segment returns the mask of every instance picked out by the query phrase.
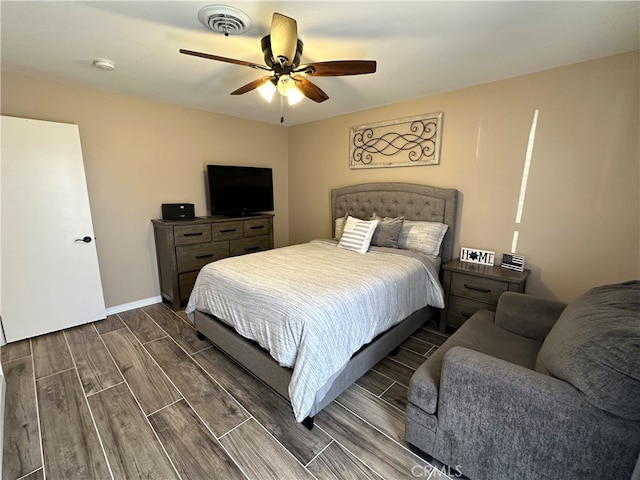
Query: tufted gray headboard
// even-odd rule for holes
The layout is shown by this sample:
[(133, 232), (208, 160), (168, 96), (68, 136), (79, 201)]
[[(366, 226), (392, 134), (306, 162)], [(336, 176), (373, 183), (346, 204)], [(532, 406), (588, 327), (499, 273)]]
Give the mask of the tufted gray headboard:
[(331, 193), (332, 217), (332, 229), (335, 228), (335, 220), (348, 213), (358, 218), (369, 219), (374, 213), (382, 217), (391, 217), (404, 216), (406, 220), (418, 220), (440, 222), (449, 226), (441, 247), (441, 259), (444, 264), (453, 258), (453, 249), (456, 230), (457, 196), (457, 190), (409, 183), (368, 183), (333, 189)]

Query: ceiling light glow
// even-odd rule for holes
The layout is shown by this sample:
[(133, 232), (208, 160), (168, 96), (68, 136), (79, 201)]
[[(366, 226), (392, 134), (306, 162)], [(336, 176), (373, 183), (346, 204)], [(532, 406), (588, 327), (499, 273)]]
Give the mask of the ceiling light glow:
[(290, 105), (292, 105), (296, 104), (301, 101), (304, 97), (304, 96), (297, 87), (293, 87), (295, 88), (289, 89), (287, 97), (289, 106)]
[(269, 102), (271, 102), (275, 93), (277, 89), (273, 82), (270, 80), (265, 82), (259, 87), (257, 89), (263, 98)]

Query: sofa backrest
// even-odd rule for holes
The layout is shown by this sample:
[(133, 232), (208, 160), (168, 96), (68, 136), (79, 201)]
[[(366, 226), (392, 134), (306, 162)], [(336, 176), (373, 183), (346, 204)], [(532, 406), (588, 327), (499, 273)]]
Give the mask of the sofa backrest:
[(628, 282), (596, 287), (569, 304), (547, 336), (538, 354), (535, 367), (537, 371), (554, 376), (569, 383), (584, 394), (586, 399), (595, 406), (618, 416), (632, 420), (640, 420), (640, 279)]

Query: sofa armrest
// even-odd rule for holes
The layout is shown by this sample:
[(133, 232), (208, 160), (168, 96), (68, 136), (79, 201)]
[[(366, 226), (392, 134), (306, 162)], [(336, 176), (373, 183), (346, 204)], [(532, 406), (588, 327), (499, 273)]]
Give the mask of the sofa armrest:
[(505, 292), (499, 297), (495, 317), (495, 323), (502, 328), (515, 334), (536, 340), (543, 341), (566, 306), (566, 303), (515, 292)]
[(438, 436), (435, 443), (433, 456), (447, 464), (460, 465), (463, 473), (471, 478), (504, 478), (505, 472), (527, 472), (526, 478), (558, 478), (558, 471), (563, 479), (596, 478), (609, 478), (614, 464), (630, 475), (640, 448), (640, 422), (631, 422), (595, 408), (584, 399), (583, 395), (569, 384), (558, 379), (463, 347), (452, 347), (444, 357), (438, 407)]

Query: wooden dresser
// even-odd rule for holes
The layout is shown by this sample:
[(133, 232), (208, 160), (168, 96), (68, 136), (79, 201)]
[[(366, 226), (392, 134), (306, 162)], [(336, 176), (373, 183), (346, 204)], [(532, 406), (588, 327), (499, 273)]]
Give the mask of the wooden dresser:
[(526, 281), (530, 271), (526, 269), (522, 272), (505, 269), (498, 265), (490, 266), (454, 260), (442, 266), (443, 274), (443, 284), (445, 296), (445, 308), (441, 313), (439, 325), (440, 331), (444, 332), (447, 326), (458, 328), (472, 315), (480, 309), (495, 311), (499, 297), (506, 291), (524, 292)]
[(273, 248), (273, 214), (261, 214), (244, 217), (229, 217), (221, 216), (199, 217), (195, 219), (177, 221), (156, 219), (152, 220), (154, 231), (159, 276), (162, 297), (171, 303), (173, 309), (178, 310), (183, 302), (187, 302), (200, 269), (206, 264), (223, 258), (266, 250)]

